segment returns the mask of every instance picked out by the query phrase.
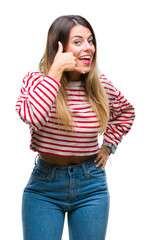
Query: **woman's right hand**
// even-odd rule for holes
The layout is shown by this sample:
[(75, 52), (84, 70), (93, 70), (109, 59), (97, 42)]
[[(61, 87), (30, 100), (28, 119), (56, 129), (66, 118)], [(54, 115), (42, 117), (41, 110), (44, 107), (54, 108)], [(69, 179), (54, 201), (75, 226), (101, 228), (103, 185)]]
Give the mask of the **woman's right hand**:
[(61, 78), (62, 75), (64, 71), (77, 71), (82, 74), (86, 73), (84, 72), (79, 68), (76, 65), (76, 58), (74, 57), (72, 52), (63, 52), (63, 47), (61, 42), (58, 42), (58, 50), (54, 59), (54, 61), (48, 73), (49, 76), (55, 79), (60, 82)]

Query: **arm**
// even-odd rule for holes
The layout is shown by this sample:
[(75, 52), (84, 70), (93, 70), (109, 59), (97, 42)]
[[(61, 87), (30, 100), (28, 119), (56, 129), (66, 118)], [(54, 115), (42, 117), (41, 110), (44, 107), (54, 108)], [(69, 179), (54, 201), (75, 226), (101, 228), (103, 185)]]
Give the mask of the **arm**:
[(31, 72), (27, 74), (23, 80), (23, 85), (21, 91), (20, 97), (18, 99), (16, 106), (16, 110), (20, 116), (22, 120), (29, 124), (34, 130), (39, 130), (46, 124), (49, 119), (51, 115), (51, 109), (59, 91), (61, 78), (64, 71), (71, 71), (76, 70), (83, 74), (83, 71), (76, 66), (76, 62), (72, 52), (63, 53), (63, 47), (61, 43), (59, 43), (58, 51), (57, 52), (53, 63), (48, 71), (48, 75), (44, 77), (39, 73), (33, 73)]
[(24, 121), (30, 125), (33, 129), (38, 130), (42, 128), (47, 122), (51, 115), (51, 109), (53, 104), (55, 100), (60, 87), (60, 83), (53, 79), (48, 76), (44, 77), (39, 73), (29, 72), (25, 77), (23, 80), (23, 84), (21, 89), (21, 93), (17, 101), (16, 106), (16, 110), (23, 121)]
[[(95, 162), (98, 162), (96, 167), (98, 167), (102, 164), (103, 164), (102, 169), (102, 171), (105, 166), (110, 153), (107, 150), (111, 149), (111, 153), (115, 152), (118, 145), (122, 140), (124, 135), (126, 135), (130, 130), (132, 126), (135, 117), (135, 113), (134, 108), (123, 95), (122, 93), (115, 88), (111, 82), (107, 80), (103, 74), (99, 77), (104, 87), (108, 97), (109, 103), (109, 111), (110, 109), (109, 120), (106, 129), (103, 135), (103, 143), (99, 153), (96, 159), (95, 158)], [(102, 146), (104, 145), (108, 148), (106, 149)]]
[(100, 77), (100, 78), (105, 89), (109, 100), (109, 106), (110, 114), (109, 119), (103, 138), (103, 144), (109, 146), (113, 148), (113, 153), (114, 153), (118, 145), (122, 140), (124, 135), (126, 135), (130, 130), (132, 126), (135, 116), (135, 112), (134, 108), (121, 92), (116, 89), (111, 82), (107, 80), (103, 74)]

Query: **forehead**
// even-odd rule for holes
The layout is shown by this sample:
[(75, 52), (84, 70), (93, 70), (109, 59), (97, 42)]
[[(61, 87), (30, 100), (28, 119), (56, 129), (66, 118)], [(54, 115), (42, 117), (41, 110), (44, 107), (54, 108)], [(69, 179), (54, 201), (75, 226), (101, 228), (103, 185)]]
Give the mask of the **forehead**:
[(73, 27), (70, 32), (69, 38), (73, 38), (74, 36), (89, 37), (92, 35), (91, 31), (86, 27), (85, 27), (81, 25), (77, 25)]

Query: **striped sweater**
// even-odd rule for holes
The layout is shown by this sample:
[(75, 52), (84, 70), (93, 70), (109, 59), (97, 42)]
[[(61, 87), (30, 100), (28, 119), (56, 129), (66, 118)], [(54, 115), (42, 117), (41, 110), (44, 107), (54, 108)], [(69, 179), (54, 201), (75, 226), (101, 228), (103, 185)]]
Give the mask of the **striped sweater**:
[[(31, 136), (31, 141), (30, 148), (34, 151), (63, 156), (82, 156), (95, 154), (99, 152), (98, 133), (100, 129), (98, 118), (88, 102), (82, 81), (70, 81), (66, 87), (67, 95), (67, 106), (72, 113), (73, 118), (76, 124), (75, 127), (75, 131), (66, 130), (61, 124), (58, 131), (58, 123), (56, 113), (56, 106), (55, 101), (61, 84), (54, 79), (48, 76), (44, 77), (38, 72), (29, 72), (23, 80), (23, 84), (21, 89), (21, 93), (16, 104), (16, 110), (23, 121), (29, 124)], [(103, 134), (103, 143), (113, 147), (114, 152), (124, 135), (128, 133), (131, 128), (135, 116), (134, 113), (134, 108), (122, 94), (122, 93), (115, 88), (111, 82), (107, 80), (105, 76), (101, 73), (100, 79), (106, 91), (109, 101), (110, 117), (105, 131)]]

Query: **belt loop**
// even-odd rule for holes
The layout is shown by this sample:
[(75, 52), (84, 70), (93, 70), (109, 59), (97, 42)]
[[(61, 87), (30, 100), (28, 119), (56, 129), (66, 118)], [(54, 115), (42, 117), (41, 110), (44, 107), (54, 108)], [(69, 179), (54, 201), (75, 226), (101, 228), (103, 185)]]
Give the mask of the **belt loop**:
[(82, 165), (84, 176), (86, 176), (87, 171), (86, 170), (85, 163), (82, 164)]
[(37, 161), (37, 157), (40, 155), (38, 153), (35, 158), (35, 162), (34, 160), (35, 166), (37, 164), (36, 159)]
[(56, 168), (55, 166), (54, 166), (51, 173), (51, 178), (53, 179), (55, 174)]

